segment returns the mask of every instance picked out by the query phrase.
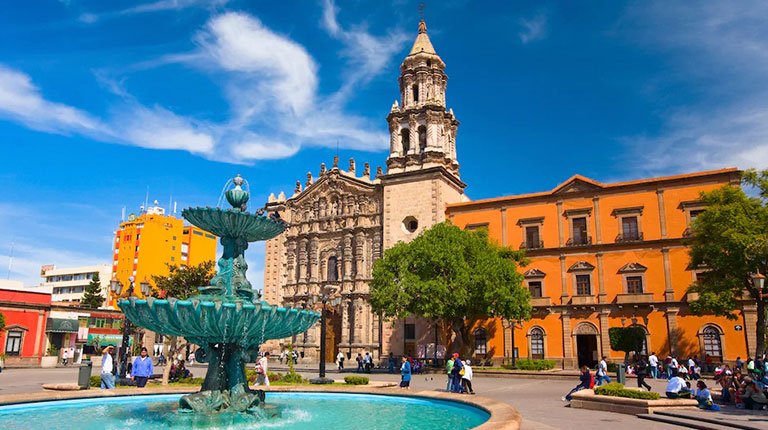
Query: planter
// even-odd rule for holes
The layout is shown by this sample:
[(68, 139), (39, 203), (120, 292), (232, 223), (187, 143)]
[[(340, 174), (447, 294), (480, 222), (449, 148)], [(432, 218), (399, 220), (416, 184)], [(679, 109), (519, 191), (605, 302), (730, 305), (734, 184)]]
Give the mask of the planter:
[(694, 399), (670, 399), (664, 398), (657, 400), (651, 400), (637, 399), (600, 395), (596, 395), (593, 390), (589, 389), (579, 391), (573, 394), (570, 404), (572, 408), (579, 408), (636, 415), (639, 414), (649, 414), (654, 412), (654, 410), (662, 410), (697, 409), (698, 402)]
[(59, 359), (57, 356), (43, 356), (41, 359), (41, 367), (44, 368), (53, 368), (57, 366)]

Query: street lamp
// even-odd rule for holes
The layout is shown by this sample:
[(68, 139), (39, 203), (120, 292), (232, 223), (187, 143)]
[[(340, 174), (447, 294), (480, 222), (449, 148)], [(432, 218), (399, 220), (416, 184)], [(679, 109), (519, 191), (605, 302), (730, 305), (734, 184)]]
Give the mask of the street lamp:
[(325, 377), (326, 369), (325, 365), (326, 333), (326, 306), (336, 307), (341, 304), (341, 296), (334, 295), (336, 288), (331, 285), (321, 289), (321, 295), (314, 294), (308, 298), (308, 304), (313, 307), (321, 303), (321, 323), (319, 373), (319, 378), (309, 380), (314, 384), (328, 384), (333, 383), (333, 380)]
[(761, 294), (765, 284), (766, 276), (761, 274), (758, 269), (757, 272), (751, 276), (751, 278), (754, 288), (758, 290), (758, 294)]
[(140, 290), (142, 294), (145, 298), (150, 296), (152, 290), (151, 287), (150, 283), (146, 280), (145, 280), (140, 283)]

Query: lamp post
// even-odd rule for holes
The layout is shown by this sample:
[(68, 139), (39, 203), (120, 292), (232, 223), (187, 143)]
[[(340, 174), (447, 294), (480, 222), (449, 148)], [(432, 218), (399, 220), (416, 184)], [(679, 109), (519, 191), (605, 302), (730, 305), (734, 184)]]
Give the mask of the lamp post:
[(326, 306), (337, 307), (341, 302), (341, 297), (338, 295), (333, 295), (336, 289), (336, 287), (328, 286), (321, 289), (321, 294), (316, 294), (309, 297), (308, 302), (310, 306), (321, 305), (321, 324), (320, 347), (319, 374), (319, 378), (311, 379), (310, 382), (314, 384), (327, 384), (334, 383), (332, 379), (326, 378), (326, 364), (325, 360), (326, 344)]
[[(122, 344), (119, 352), (120, 362), (118, 383), (124, 386), (127, 372), (127, 365), (128, 345), (130, 340), (131, 322), (126, 316), (124, 320), (122, 332)], [(114, 279), (110, 282), (111, 289), (114, 294), (119, 297), (123, 294), (122, 289), (122, 285), (118, 280)], [(129, 277), (130, 285), (130, 292), (129, 296), (134, 296), (134, 290), (135, 286), (133, 277)], [(142, 281), (142, 289), (144, 283)]]
[(751, 280), (754, 287), (762, 297), (762, 292), (765, 285), (766, 276), (761, 274), (758, 269), (755, 274), (751, 275)]

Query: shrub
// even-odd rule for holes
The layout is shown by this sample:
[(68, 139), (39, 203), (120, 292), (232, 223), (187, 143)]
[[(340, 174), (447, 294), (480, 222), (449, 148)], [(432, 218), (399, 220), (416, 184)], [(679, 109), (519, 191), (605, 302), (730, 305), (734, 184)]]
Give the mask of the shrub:
[[(536, 359), (518, 359), (516, 362), (516, 367), (521, 370), (528, 370), (537, 371), (550, 370), (555, 368), (556, 362), (552, 360)], [(511, 365), (503, 365), (504, 368), (511, 368)]]
[(628, 398), (650, 400), (656, 400), (660, 399), (659, 393), (625, 389), (623, 385), (619, 383), (611, 383), (594, 388), (595, 394), (599, 395)]
[(271, 372), (267, 372), (268, 380), (269, 378), (270, 382), (279, 381), (282, 377), (283, 375), (279, 373)]
[(289, 372), (284, 375), (280, 377), (280, 381), (289, 384), (302, 384), (306, 382), (307, 382), (307, 380), (299, 374), (294, 372)]
[(344, 380), (346, 384), (355, 385), (366, 385), (370, 382), (368, 377), (358, 376), (345, 376)]
[(90, 387), (94, 387), (99, 388), (101, 385), (101, 380), (100, 376), (91, 376), (90, 379)]
[(176, 382), (184, 384), (202, 385), (204, 378), (196, 377), (190, 377), (186, 378), (181, 378)]

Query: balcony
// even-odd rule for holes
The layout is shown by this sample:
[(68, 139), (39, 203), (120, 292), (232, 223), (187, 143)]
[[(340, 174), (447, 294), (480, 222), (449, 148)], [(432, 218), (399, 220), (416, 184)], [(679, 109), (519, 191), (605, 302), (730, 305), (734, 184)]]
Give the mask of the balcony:
[(530, 304), (534, 307), (544, 307), (551, 306), (552, 302), (550, 297), (534, 297), (536, 298), (531, 298)]
[(587, 246), (592, 245), (592, 240), (591, 236), (586, 236), (582, 237), (573, 237), (568, 239), (565, 246), (568, 247), (572, 247)]
[(616, 297), (616, 304), (631, 304), (650, 303), (654, 302), (653, 293), (640, 293), (638, 294), (618, 294)]
[(628, 234), (618, 234), (615, 240), (616, 243), (639, 242), (644, 240), (642, 231), (638, 233)]
[(544, 248), (544, 242), (542, 241), (525, 241), (520, 244), (520, 249), (540, 249)]
[(574, 305), (592, 305), (596, 303), (596, 299), (595, 296), (589, 295), (576, 295), (571, 298), (571, 304)]

